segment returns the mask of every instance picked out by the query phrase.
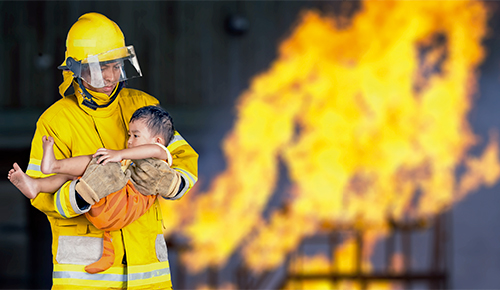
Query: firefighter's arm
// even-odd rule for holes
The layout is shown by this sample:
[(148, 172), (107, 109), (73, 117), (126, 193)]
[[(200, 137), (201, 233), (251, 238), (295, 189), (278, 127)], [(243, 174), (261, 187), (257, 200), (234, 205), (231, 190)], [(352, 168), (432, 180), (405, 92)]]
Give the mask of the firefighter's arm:
[[(90, 210), (90, 206), (79, 208), (79, 198), (75, 191), (76, 180), (65, 182), (55, 193), (39, 193), (35, 198), (31, 200), (32, 205), (49, 216), (67, 218), (75, 217)], [(58, 132), (51, 127), (48, 122), (42, 116), (37, 123), (36, 130), (32, 141), (29, 164), (26, 172), (30, 177), (37, 178), (42, 178), (48, 176), (42, 173), (40, 167), (43, 154), (42, 141), (42, 136), (52, 136), (54, 139), (54, 152), (56, 159), (61, 159), (71, 157), (71, 150), (60, 136), (63, 132)]]
[(173, 140), (168, 144), (167, 148), (170, 152), (173, 160), (171, 168), (175, 170), (180, 173), (181, 179), (181, 183), (177, 194), (166, 199), (179, 199), (187, 192), (192, 188), (197, 181), (198, 177), (198, 155), (195, 151), (176, 130)]

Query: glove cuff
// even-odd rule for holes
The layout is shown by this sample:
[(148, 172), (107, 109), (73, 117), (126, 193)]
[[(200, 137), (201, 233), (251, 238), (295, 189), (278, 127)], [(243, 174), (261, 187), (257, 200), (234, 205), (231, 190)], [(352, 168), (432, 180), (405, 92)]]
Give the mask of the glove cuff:
[(85, 180), (79, 179), (75, 186), (75, 190), (85, 201), (91, 205), (99, 201), (99, 198), (95, 191), (84, 181)]
[(178, 193), (181, 182), (181, 178), (182, 178), (178, 172), (172, 169), (173, 175), (170, 185), (168, 189), (164, 191), (159, 191), (161, 196), (165, 198), (171, 198), (175, 196)]

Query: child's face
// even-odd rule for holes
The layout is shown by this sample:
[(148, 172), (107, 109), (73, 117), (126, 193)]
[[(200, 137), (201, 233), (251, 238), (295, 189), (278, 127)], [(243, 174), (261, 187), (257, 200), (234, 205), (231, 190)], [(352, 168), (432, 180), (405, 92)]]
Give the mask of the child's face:
[(129, 149), (140, 145), (148, 144), (152, 144), (156, 142), (155, 136), (152, 136), (143, 119), (139, 119), (129, 123), (129, 137), (127, 145)]

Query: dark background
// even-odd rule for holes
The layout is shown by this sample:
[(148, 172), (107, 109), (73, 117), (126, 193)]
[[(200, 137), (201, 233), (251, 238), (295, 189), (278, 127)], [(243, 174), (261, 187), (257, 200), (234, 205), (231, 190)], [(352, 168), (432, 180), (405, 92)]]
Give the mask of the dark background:
[[(62, 79), (61, 73), (56, 68), (63, 60), (66, 34), (73, 23), (84, 13), (95, 11), (106, 15), (121, 27), (127, 45), (134, 45), (144, 76), (129, 82), (129, 86), (140, 89), (154, 95), (173, 116), (177, 128), (200, 155), (200, 176), (208, 180), (225, 166), (219, 145), (225, 134), (233, 125), (235, 100), (249, 84), (253, 76), (267, 69), (275, 58), (278, 44), (286, 37), (304, 9), (315, 8), (326, 14), (352, 13), (360, 6), (358, 2), (340, 1), (73, 1), (0, 1), (0, 173), (0, 288), (25, 289), (49, 288), (51, 284), (50, 228), (45, 216), (30, 206), (28, 201), (5, 178), (13, 162), (18, 162), (24, 170), (28, 163), (30, 142), (38, 116), (51, 104), (60, 98), (58, 87)], [(451, 280), (449, 286), (454, 289), (500, 289), (500, 207), (499, 185), (471, 194), (451, 210), (450, 230), (452, 243), (449, 273)], [(499, 83), (499, 26), (496, 2), (487, 2), (493, 14), (489, 22), (491, 33), (485, 41), (487, 56), (480, 68), (479, 97), (474, 100), (469, 120), (475, 133), (486, 140), (490, 130), (500, 128), (498, 87)], [(243, 18), (250, 26), (238, 27), (238, 20)], [(177, 265), (172, 261), (172, 267), (176, 272)]]

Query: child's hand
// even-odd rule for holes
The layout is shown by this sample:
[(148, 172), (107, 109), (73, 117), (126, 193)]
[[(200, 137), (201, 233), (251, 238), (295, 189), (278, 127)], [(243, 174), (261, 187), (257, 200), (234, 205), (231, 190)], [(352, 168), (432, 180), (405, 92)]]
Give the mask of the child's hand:
[(100, 156), (96, 163), (104, 165), (110, 162), (119, 162), (123, 159), (119, 151), (109, 149), (101, 148), (96, 151), (96, 153), (92, 156), (95, 157)]

